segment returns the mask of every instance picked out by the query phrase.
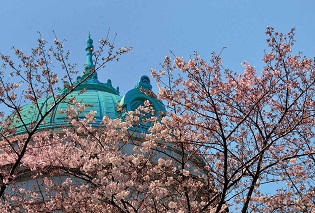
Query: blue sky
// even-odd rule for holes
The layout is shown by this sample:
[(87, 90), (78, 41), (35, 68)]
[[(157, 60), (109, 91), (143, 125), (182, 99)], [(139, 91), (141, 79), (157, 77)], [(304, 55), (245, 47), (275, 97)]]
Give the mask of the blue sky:
[(119, 86), (123, 95), (136, 84), (142, 75), (148, 75), (151, 68), (158, 69), (164, 57), (170, 54), (171, 49), (176, 55), (188, 58), (196, 50), (203, 58), (208, 59), (212, 51), (219, 52), (223, 47), (227, 47), (223, 53), (223, 66), (237, 71), (242, 72), (241, 63), (245, 60), (258, 68), (262, 66), (261, 58), (266, 47), (265, 40), (265, 30), (267, 26), (273, 26), (277, 31), (288, 32), (292, 27), (296, 27), (296, 44), (293, 50), (300, 51), (311, 58), (314, 54), (315, 42), (315, 1), (309, 0), (266, 0), (262, 1), (244, 0), (208, 0), (200, 1), (160, 0), (156, 1), (144, 0), (49, 0), (12, 0), (1, 2), (0, 17), (1, 17), (0, 52), (11, 55), (11, 46), (13, 45), (27, 52), (36, 44), (38, 30), (46, 40), (52, 41), (54, 37), (52, 31), (55, 31), (59, 39), (67, 39), (66, 47), (72, 51), (72, 61), (76, 62), (82, 71), (85, 60), (85, 42), (90, 31), (95, 42), (106, 35), (109, 28), (112, 36), (117, 33), (116, 46), (133, 46), (132, 52), (122, 58), (119, 62), (110, 65), (98, 73), (100, 81), (105, 81), (110, 77), (114, 87)]

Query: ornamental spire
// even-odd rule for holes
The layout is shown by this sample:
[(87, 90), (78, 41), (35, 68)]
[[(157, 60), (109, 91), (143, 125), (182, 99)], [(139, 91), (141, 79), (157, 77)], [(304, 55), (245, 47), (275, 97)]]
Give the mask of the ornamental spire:
[(92, 54), (94, 46), (93, 45), (93, 41), (90, 36), (90, 32), (89, 35), (89, 36), (86, 42), (86, 49), (85, 47), (86, 53), (86, 57), (85, 70), (85, 74), (89, 74), (94, 67), (94, 65), (92, 59)]

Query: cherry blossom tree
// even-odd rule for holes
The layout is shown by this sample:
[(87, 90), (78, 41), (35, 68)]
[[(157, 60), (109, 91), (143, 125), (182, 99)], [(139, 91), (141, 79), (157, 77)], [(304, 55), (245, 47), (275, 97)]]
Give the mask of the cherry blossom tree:
[[(70, 51), (64, 49), (64, 42), (55, 38), (51, 47), (40, 35), (37, 46), (31, 50), (30, 54), (26, 54), (21, 50), (15, 47), (12, 48), (15, 54), (14, 56), (1, 55), (2, 64), (0, 72), (0, 101), (1, 107), (0, 118), (1, 130), (0, 128), (1, 147), (3, 147), (1, 158), (0, 181), (0, 197), (4, 198), (4, 194), (8, 186), (13, 183), (30, 144), (39, 130), (39, 127), (47, 117), (51, 116), (51, 112), (58, 106), (58, 104), (65, 100), (69, 94), (97, 71), (108, 63), (112, 61), (118, 60), (121, 55), (130, 51), (130, 48), (115, 48), (114, 43), (110, 41), (108, 36), (100, 41), (99, 49), (94, 52), (95, 60), (95, 66), (81, 79), (74, 80), (74, 77), (77, 73), (76, 64), (70, 62)], [(22, 106), (28, 104), (32, 104), (32, 108), (38, 112), (38, 119), (33, 119), (32, 123), (27, 123), (29, 118), (21, 112)], [(49, 97), (52, 98), (52, 102), (46, 105), (45, 109), (42, 108), (42, 100)], [(14, 137), (22, 128), (23, 137), (18, 138)], [(64, 75), (59, 77), (55, 70), (62, 71)], [(63, 92), (59, 93), (61, 84), (58, 82), (63, 82)], [(16, 126), (19, 125), (19, 130)]]
[[(177, 211), (184, 212), (189, 208), (193, 212), (199, 209), (198, 204), (212, 198), (213, 184), (212, 180), (206, 178), (208, 173), (198, 166), (203, 163), (201, 158), (190, 159), (190, 166), (186, 163), (184, 170), (178, 159), (182, 157), (181, 153), (175, 150), (172, 143), (166, 143), (152, 133), (142, 133), (137, 131), (139, 126), (145, 123), (161, 123), (161, 117), (155, 115), (149, 102), (145, 102), (145, 106), (141, 106), (135, 111), (127, 112), (123, 119), (111, 119), (105, 116), (98, 128), (92, 125), (95, 120), (93, 111), (87, 114), (84, 119), (77, 119), (77, 112), (69, 109), (62, 113), (67, 113), (71, 126), (65, 127), (61, 133), (52, 134), (48, 131), (35, 133), (20, 164), (23, 169), (19, 175), (26, 174), (34, 180), (33, 187), (27, 188), (28, 181), (17, 181), (11, 184), (10, 190), (3, 197), (3, 211), (17, 212), (22, 210), (32, 212), (50, 211), (77, 212), (149, 212)], [(20, 134), (13, 139), (17, 141), (23, 141), (25, 136)], [(2, 157), (10, 160), (10, 153), (6, 152)], [(84, 110), (83, 106), (77, 110)]]
[[(3, 153), (0, 157), (2, 179), (1, 210), (9, 212), (51, 212), (55, 211), (70, 212), (224, 212), (314, 212), (314, 143), (315, 77), (314, 60), (295, 53), (291, 50), (295, 42), (293, 29), (287, 34), (278, 33), (269, 27), (266, 32), (268, 48), (262, 59), (265, 64), (262, 71), (258, 71), (247, 62), (243, 63), (244, 73), (237, 73), (223, 68), (220, 54), (213, 53), (208, 63), (197, 54), (187, 61), (180, 57), (166, 57), (161, 70), (152, 70), (152, 75), (157, 81), (159, 88), (158, 98), (169, 108), (166, 115), (157, 115), (149, 101), (134, 111), (126, 111), (118, 105), (118, 111), (124, 116), (116, 119), (105, 117), (99, 125), (95, 125), (95, 112), (91, 111), (83, 119), (78, 117), (78, 113), (85, 110), (87, 106), (72, 99), (68, 109), (59, 112), (67, 115), (68, 125), (60, 127), (59, 132), (38, 131), (35, 124), (24, 134), (16, 135), (14, 125), (9, 117), (3, 120), (2, 124), (6, 131), (2, 131)], [(8, 90), (3, 85), (3, 96), (8, 106), (12, 106), (18, 115), (20, 105), (18, 93), (11, 93), (20, 85), (10, 84)], [(47, 95), (54, 95), (55, 83), (48, 84), (36, 79), (34, 74), (28, 81), (39, 81), (38, 85), (49, 88)], [(75, 85), (71, 78), (72, 72), (69, 67), (68, 83), (69, 87), (68, 94)], [(32, 100), (36, 107), (36, 100), (41, 96), (30, 88)], [(21, 179), (22, 174), (33, 181), (32, 187), (27, 187), (28, 182)], [(147, 126), (147, 131), (137, 131), (143, 126)], [(5, 58), (6, 65), (11, 67), (9, 58)], [(155, 96), (143, 89), (144, 94)]]
[[(295, 42), (293, 28), (287, 35), (276, 32), (269, 26), (266, 31), (268, 48), (263, 58), (265, 65), (262, 71), (258, 72), (247, 62), (243, 63), (244, 71), (241, 75), (222, 67), (220, 54), (213, 53), (209, 64), (197, 54), (188, 61), (176, 56), (173, 62), (169, 56), (164, 59), (163, 70), (152, 71), (153, 76), (157, 79), (160, 88), (159, 97), (167, 102), (169, 110), (169, 115), (163, 123), (162, 129), (168, 133), (164, 135), (172, 135), (172, 140), (175, 146), (183, 150), (190, 150), (189, 154), (183, 156), (183, 164), (196, 155), (202, 156), (206, 164), (205, 168), (212, 174), (215, 187), (216, 197), (219, 201), (213, 212), (220, 212), (223, 205), (228, 205), (230, 210), (244, 212), (309, 212), (314, 211), (315, 202), (314, 197), (314, 146), (315, 74), (314, 59), (303, 57), (301, 53), (293, 54), (292, 49)], [(207, 202), (200, 206), (201, 211), (205, 210), (212, 202)]]

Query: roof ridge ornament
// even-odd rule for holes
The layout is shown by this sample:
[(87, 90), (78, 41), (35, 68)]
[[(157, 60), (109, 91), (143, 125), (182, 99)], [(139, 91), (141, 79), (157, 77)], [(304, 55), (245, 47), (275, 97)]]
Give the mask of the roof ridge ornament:
[(140, 80), (135, 86), (135, 88), (141, 88), (141, 87), (146, 90), (151, 90), (152, 88), (152, 86), (150, 82), (150, 78), (148, 76), (144, 75), (140, 78)]

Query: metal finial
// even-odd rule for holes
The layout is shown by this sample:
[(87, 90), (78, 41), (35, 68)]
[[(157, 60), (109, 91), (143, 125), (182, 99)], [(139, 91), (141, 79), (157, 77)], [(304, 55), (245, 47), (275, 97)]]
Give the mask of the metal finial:
[(93, 41), (90, 37), (91, 35), (89, 31), (89, 37), (86, 42), (86, 49), (85, 47), (86, 53), (86, 58), (85, 69), (86, 71), (84, 72), (88, 73), (90, 72), (93, 67), (94, 69), (94, 65), (92, 59), (93, 45)]

